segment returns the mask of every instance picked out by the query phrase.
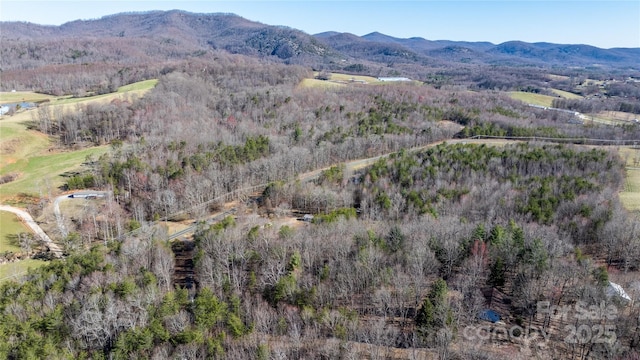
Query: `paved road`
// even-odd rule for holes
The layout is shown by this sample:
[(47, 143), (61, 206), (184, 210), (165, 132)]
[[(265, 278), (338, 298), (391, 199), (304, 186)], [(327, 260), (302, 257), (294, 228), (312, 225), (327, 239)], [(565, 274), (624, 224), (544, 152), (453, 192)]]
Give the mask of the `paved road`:
[(0, 205), (0, 211), (6, 211), (11, 212), (17, 215), (28, 227), (32, 229), (35, 234), (39, 236), (51, 252), (58, 257), (61, 257), (63, 253), (63, 250), (51, 240), (48, 236), (33, 219), (30, 214), (25, 211), (21, 209), (10, 206), (4, 205)]

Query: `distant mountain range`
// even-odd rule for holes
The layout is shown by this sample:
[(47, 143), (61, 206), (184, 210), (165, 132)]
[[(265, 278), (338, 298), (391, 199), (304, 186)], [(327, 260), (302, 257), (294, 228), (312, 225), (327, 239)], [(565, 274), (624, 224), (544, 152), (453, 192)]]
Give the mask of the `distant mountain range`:
[[(368, 64), (448, 65), (461, 64), (557, 66), (630, 68), (640, 70), (640, 48), (623, 48), (603, 49), (586, 45), (572, 45), (511, 41), (496, 45), (488, 42), (434, 41), (416, 37), (406, 39), (397, 38), (376, 32), (362, 36), (346, 33), (328, 32), (312, 35), (287, 27), (268, 25), (248, 20), (233, 14), (200, 14), (175, 10), (116, 14), (93, 20), (78, 20), (58, 26), (48, 26), (19, 22), (1, 22), (2, 59), (0, 63), (5, 70), (49, 60), (55, 63), (79, 61), (112, 61), (125, 62), (133, 59), (177, 58), (196, 55), (214, 49), (290, 63), (320, 67), (337, 68), (359, 63)], [(56, 50), (64, 53), (56, 55)]]

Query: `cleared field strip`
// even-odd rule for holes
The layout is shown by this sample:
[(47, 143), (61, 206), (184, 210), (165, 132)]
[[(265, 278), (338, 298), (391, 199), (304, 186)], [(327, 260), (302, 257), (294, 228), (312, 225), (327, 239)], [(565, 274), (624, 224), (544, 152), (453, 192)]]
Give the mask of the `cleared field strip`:
[(20, 159), (13, 163), (3, 167), (0, 171), (0, 175), (14, 173), (19, 175), (18, 179), (0, 186), (0, 202), (3, 202), (18, 194), (24, 193), (39, 196), (46, 196), (64, 183), (65, 179), (62, 174), (79, 170), (88, 157), (96, 158), (108, 151), (109, 146), (102, 146), (71, 152), (65, 152), (56, 154), (35, 156), (27, 158)]
[(620, 200), (625, 208), (630, 211), (640, 211), (640, 168), (627, 168), (626, 173), (626, 177), (624, 190), (619, 193)]
[(60, 96), (56, 96), (27, 91), (5, 92), (0, 92), (0, 104), (14, 103), (19, 102), (42, 102), (47, 101), (50, 105), (54, 105), (76, 103), (89, 101), (104, 100), (109, 101), (118, 98), (122, 98), (123, 93), (132, 96), (141, 96), (147, 91), (155, 87), (158, 82), (157, 78), (134, 83), (120, 87), (116, 92), (106, 94), (84, 97)]
[(552, 92), (563, 98), (568, 99), (581, 99), (584, 98), (580, 95), (565, 91), (557, 89), (552, 89)]
[(117, 92), (87, 97), (71, 98), (73, 97), (56, 99), (49, 104), (54, 105), (60, 105), (82, 103), (90, 101), (103, 103), (112, 101), (116, 99), (124, 100), (128, 98), (142, 97), (145, 93), (151, 89), (157, 84), (158, 80), (153, 79), (127, 85), (119, 88)]
[(16, 103), (21, 102), (35, 102), (50, 101), (55, 99), (57, 97), (50, 95), (43, 94), (27, 91), (18, 91), (14, 92), (0, 92), (0, 104)]
[(539, 105), (539, 106), (550, 107), (552, 106), (552, 103), (555, 97), (547, 95), (538, 94), (526, 92), (508, 92), (509, 96), (515, 100), (519, 100), (528, 104)]
[(640, 115), (626, 112), (614, 111), (603, 111), (595, 114), (596, 117), (612, 121), (616, 121), (619, 123), (628, 123), (633, 122), (637, 119), (640, 119)]
[(373, 83), (379, 83), (378, 79), (374, 77), (369, 76), (353, 75), (337, 73), (332, 73), (331, 76), (330, 81), (350, 82)]
[(334, 82), (321, 80), (317, 79), (303, 79), (298, 86), (302, 88), (331, 88), (347, 86), (344, 84)]
[(319, 88), (333, 88), (337, 86), (354, 85), (362, 85), (373, 84), (378, 85), (387, 84), (387, 83), (380, 81), (375, 77), (359, 75), (354, 75), (338, 73), (331, 73), (328, 80), (315, 79), (320, 74), (315, 71), (313, 79), (303, 79), (298, 86), (302, 88), (308, 88), (312, 87)]
[(626, 170), (626, 176), (624, 188), (619, 194), (619, 197), (623, 205), (627, 210), (640, 212), (640, 150), (633, 148), (620, 148), (619, 153), (621, 157), (625, 162), (627, 167)]
[[(87, 158), (96, 158), (108, 151), (108, 146), (93, 147), (75, 151), (60, 151), (55, 148), (55, 143), (46, 135), (39, 132), (27, 129), (29, 123), (35, 120), (36, 110), (20, 111), (12, 116), (3, 116), (0, 121), (0, 176), (11, 174), (17, 179), (0, 186), (0, 202), (5, 202), (15, 197), (19, 194), (28, 194), (42, 197), (56, 192), (58, 187), (64, 183), (65, 179), (62, 174), (80, 170)], [(142, 96), (156, 85), (158, 80), (152, 79), (120, 87), (116, 93), (80, 98), (63, 97), (63, 98), (29, 92), (8, 92), (0, 93), (0, 99), (10, 102), (21, 101), (36, 101), (49, 100), (48, 104), (53, 110), (54, 115), (58, 110), (67, 111), (73, 111), (78, 103), (107, 102), (117, 99), (129, 99)]]
[(553, 100), (559, 97), (568, 99), (581, 99), (582, 96), (565, 91), (560, 90), (556, 89), (550, 89), (554, 94), (558, 95), (558, 97), (554, 96), (532, 93), (528, 92), (516, 91), (508, 92), (509, 96), (514, 99), (530, 104), (548, 107), (552, 107)]
[(134, 83), (128, 85), (122, 86), (118, 89), (117, 93), (124, 93), (132, 91), (149, 90), (156, 86), (159, 80), (155, 79), (149, 79), (151, 80), (146, 80)]

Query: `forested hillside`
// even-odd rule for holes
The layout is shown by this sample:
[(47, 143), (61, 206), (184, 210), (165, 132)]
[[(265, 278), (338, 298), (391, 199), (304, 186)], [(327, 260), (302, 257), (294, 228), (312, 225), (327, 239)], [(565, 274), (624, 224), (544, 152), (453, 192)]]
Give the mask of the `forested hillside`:
[[(16, 194), (12, 201), (30, 200), (23, 204), (64, 251), (63, 259), (55, 259), (34, 241), (32, 254), (49, 262), (22, 277), (0, 280), (0, 359), (213, 359), (494, 359), (515, 358), (636, 359), (640, 353), (640, 281), (640, 223), (636, 213), (622, 207), (618, 192), (635, 187), (630, 174), (640, 135), (637, 122), (598, 122), (575, 114), (622, 110), (631, 116), (640, 112), (638, 87), (631, 70), (555, 70), (545, 67), (489, 66), (438, 61), (418, 64), (435, 45), (413, 38), (414, 53), (405, 51), (406, 42), (376, 34), (355, 41), (349, 35), (330, 33), (314, 38), (294, 30), (264, 26), (232, 15), (200, 16), (179, 12), (144, 14), (146, 21), (129, 25), (142, 14), (129, 14), (47, 28), (22, 23), (3, 35), (2, 89), (27, 88), (51, 95), (29, 109), (14, 108), (0, 119), (29, 113), (22, 130), (48, 140), (44, 151), (66, 153), (99, 146), (109, 147), (63, 175), (67, 183), (58, 189)], [(554, 96), (554, 109), (517, 101), (501, 90), (523, 90), (527, 94)], [(101, 97), (137, 80), (153, 80), (154, 87), (140, 96)], [(315, 42), (329, 37), (349, 51), (369, 54), (342, 65), (326, 59), (344, 49)], [(416, 82), (369, 83), (355, 79), (355, 72), (371, 75), (411, 75)], [(338, 65), (351, 66), (351, 80), (332, 81), (330, 70)], [(58, 204), (81, 188), (85, 190), (75, 212)], [(251, 34), (253, 41), (234, 48), (228, 33), (237, 41)], [(629, 294), (612, 293), (610, 280), (620, 284)], [(28, 174), (2, 175), (7, 184)], [(4, 141), (0, 150), (13, 156), (15, 150)], [(414, 58), (409, 62), (389, 64), (390, 59)], [(80, 31), (92, 36), (91, 40), (74, 36)], [(490, 44), (482, 43), (474, 51), (486, 51)], [(308, 46), (325, 54), (315, 58)], [(12, 254), (2, 254), (2, 260), (15, 260)]]

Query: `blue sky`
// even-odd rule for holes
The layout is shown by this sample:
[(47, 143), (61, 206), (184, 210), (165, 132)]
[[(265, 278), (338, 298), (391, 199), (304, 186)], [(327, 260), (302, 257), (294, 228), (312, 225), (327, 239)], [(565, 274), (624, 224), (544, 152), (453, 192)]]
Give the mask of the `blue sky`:
[(251, 20), (271, 25), (285, 25), (312, 34), (330, 30), (361, 35), (376, 31), (392, 36), (405, 38), (417, 36), (432, 40), (487, 41), (498, 43), (514, 40), (571, 44), (588, 44), (604, 48), (619, 47), (640, 47), (640, 0), (579, 1), (575, 0), (538, 1), (522, 0), (489, 1), (481, 0), (451, 0), (447, 1), (427, 0), (399, 1), (354, 0), (348, 1), (322, 0), (309, 1), (299, 0), (226, 1), (114, 0), (109, 1), (95, 0), (74, 1), (34, 0), (0, 0), (0, 21), (26, 21), (40, 24), (55, 25), (78, 19), (92, 19), (120, 12), (179, 9), (197, 13), (230, 12)]

